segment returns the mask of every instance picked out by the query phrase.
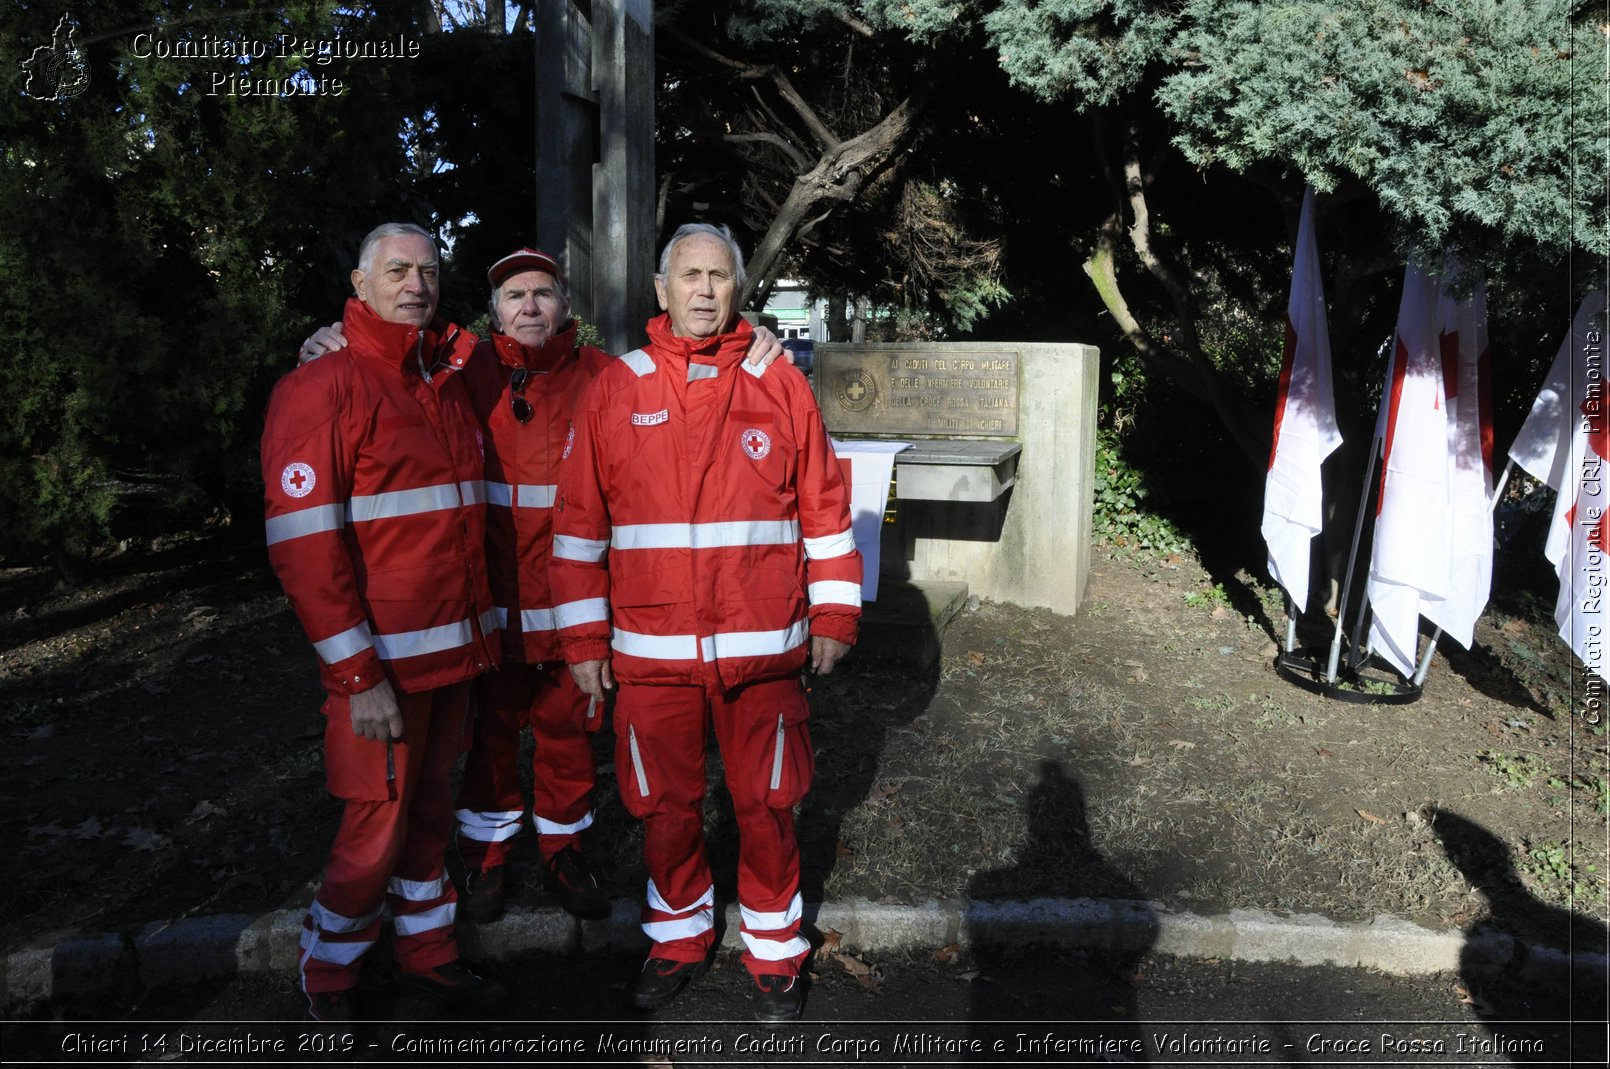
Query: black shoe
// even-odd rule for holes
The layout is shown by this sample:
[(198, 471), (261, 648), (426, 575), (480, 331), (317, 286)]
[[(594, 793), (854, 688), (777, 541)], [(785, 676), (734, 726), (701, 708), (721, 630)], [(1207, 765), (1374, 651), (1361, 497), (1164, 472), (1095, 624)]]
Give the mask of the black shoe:
[(692, 980), (703, 974), (708, 966), (708, 959), (692, 962), (675, 961), (650, 956), (634, 981), (630, 994), (630, 1003), (638, 1009), (654, 1009), (665, 1005), (675, 999)]
[(773, 975), (755, 976), (756, 988), (752, 993), (752, 1005), (756, 1021), (765, 1024), (780, 1024), (798, 1019), (802, 1009), (804, 983), (796, 976)]
[(475, 1014), (488, 1014), (503, 1008), (507, 992), (501, 983), (483, 975), (462, 960), (456, 960), (423, 972), (401, 971), (397, 973), (398, 982), (431, 995), (453, 1010)]
[(466, 917), (477, 925), (494, 922), (503, 916), (505, 905), (505, 868), (499, 864), (484, 871), (466, 870), (463, 877), (463, 893), (460, 899), (460, 905)]
[(355, 1019), (354, 1004), (355, 991), (351, 988), (331, 991), (307, 993), (308, 1003), (307, 1017), (312, 1021), (330, 1023), (350, 1022)]
[(611, 911), (610, 901), (581, 853), (573, 846), (567, 846), (554, 855), (548, 866), (549, 884), (567, 912), (581, 919), (596, 920), (607, 918)]

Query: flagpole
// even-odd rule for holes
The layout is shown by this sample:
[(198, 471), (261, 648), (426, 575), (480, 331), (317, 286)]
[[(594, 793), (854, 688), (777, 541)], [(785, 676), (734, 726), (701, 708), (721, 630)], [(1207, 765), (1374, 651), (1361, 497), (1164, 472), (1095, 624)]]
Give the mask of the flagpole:
[(1376, 465), (1384, 440), (1382, 436), (1376, 434), (1372, 439), (1371, 451), (1366, 466), (1361, 496), (1355, 520), (1355, 526), (1342, 590), (1337, 607), (1337, 621), (1327, 664), (1326, 681), (1327, 685), (1334, 685), (1336, 681), (1347, 604), (1356, 567), (1364, 517), (1367, 508)]
[(1297, 625), (1296, 613), (1294, 603), (1289, 593), (1285, 594), (1285, 605), (1287, 614), (1286, 641), (1285, 648), (1288, 655), (1295, 652)]

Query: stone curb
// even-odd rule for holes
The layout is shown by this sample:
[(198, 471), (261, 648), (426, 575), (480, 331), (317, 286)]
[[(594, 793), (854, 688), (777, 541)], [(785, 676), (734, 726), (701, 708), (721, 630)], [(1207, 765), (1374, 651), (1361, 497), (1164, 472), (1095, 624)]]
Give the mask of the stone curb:
[[(1366, 922), (1339, 922), (1314, 914), (1282, 915), (1250, 909), (1204, 916), (1145, 901), (1086, 899), (1037, 899), (1025, 902), (933, 900), (912, 907), (857, 900), (806, 904), (805, 921), (819, 931), (836, 930), (844, 942), (869, 952), (965, 945), (1046, 945), (1070, 948), (1155, 951), (1179, 957), (1371, 968), (1398, 976), (1502, 970), (1540, 981), (1568, 970), (1588, 972), (1602, 982), (1610, 972), (1607, 955), (1534, 946), (1497, 933), (1469, 937), (1456, 930), (1432, 930), (1387, 914)], [(295, 970), (303, 912), (282, 911), (261, 915), (221, 915), (150, 924), (131, 934), (66, 934), (6, 954), (0, 965), (0, 992), (8, 1009), (125, 985), (135, 990), (234, 974)], [(460, 943), (469, 956), (499, 958), (532, 951), (571, 953), (644, 947), (636, 903), (621, 899), (605, 921), (579, 922), (556, 908), (515, 908), (494, 925), (460, 925)], [(739, 946), (737, 906), (726, 908), (723, 947)]]

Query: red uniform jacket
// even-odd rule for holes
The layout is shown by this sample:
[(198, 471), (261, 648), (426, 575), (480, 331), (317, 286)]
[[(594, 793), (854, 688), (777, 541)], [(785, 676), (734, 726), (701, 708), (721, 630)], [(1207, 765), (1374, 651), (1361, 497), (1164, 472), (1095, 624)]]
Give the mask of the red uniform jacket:
[(261, 447), (270, 561), (323, 665), (322, 680), (330, 690), (356, 694), (380, 682), (382, 667), (403, 692), (420, 692), (471, 678), (497, 662), (496, 622), (486, 568), (482, 435), (460, 376), (438, 374), (427, 384), (420, 367), (461, 365), (474, 339), (452, 327), (424, 330), (383, 321), (358, 300), (348, 300), (343, 319), (348, 348), (297, 368), (282, 379), (270, 399)]
[[(587, 389), (612, 358), (598, 348), (576, 346), (573, 322), (536, 350), (509, 336), (496, 334), (477, 345), (462, 374), (479, 420), (489, 438), (486, 460), (487, 554), (493, 595), (503, 633), (504, 656), (509, 660), (531, 664), (562, 659), (549, 584), (553, 505), (557, 490), (557, 472), (572, 418)], [(516, 395), (530, 405), (530, 418), (522, 424), (515, 411)], [(511, 378), (520, 367), (527, 371), (522, 388), (515, 392)]]
[(622, 357), (604, 370), (578, 412), (561, 472), (552, 580), (565, 656), (571, 664), (611, 657), (614, 676), (627, 683), (696, 683), (714, 692), (799, 671), (807, 659), (811, 633), (853, 643), (860, 615), (861, 562), (851, 534), (846, 487), (810, 387), (799, 371), (783, 363), (761, 370), (742, 362), (753, 332), (742, 322), (736, 332), (701, 341), (672, 337), (667, 316), (649, 323), (650, 346)]

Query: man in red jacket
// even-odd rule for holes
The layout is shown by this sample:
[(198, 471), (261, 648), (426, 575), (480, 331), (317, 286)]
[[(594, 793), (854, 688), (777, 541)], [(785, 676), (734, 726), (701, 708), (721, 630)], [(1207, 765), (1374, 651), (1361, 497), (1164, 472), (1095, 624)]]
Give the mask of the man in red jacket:
[[(500, 258), (487, 270), (491, 336), (448, 364), (466, 383), (486, 446), (487, 559), (503, 640), (503, 667), (477, 681), (479, 711), (458, 801), (458, 848), (464, 867), (462, 907), (477, 922), (495, 921), (504, 911), (507, 859), (526, 818), (519, 763), (521, 729), (529, 725), (533, 735), (533, 818), (550, 885), (568, 913), (590, 920), (607, 916), (611, 905), (581, 847), (581, 835), (595, 819), (590, 799), (596, 778), (590, 736), (604, 722), (603, 704), (581, 692), (563, 665), (548, 582), (556, 472), (574, 411), (587, 387), (612, 358), (597, 348), (578, 344), (567, 279), (557, 260), (540, 250), (525, 247)], [(340, 349), (346, 338), (334, 327), (316, 332), (303, 346), (304, 358)], [(763, 367), (782, 351), (770, 331), (758, 331), (748, 358)]]
[(578, 345), (565, 274), (552, 256), (527, 247), (501, 258), (488, 270), (492, 335), (478, 345), (463, 374), (487, 440), (488, 559), (504, 637), (504, 666), (481, 683), (481, 708), (458, 802), (458, 847), (465, 869), (466, 911), (477, 921), (495, 920), (503, 911), (505, 862), (526, 817), (518, 762), (521, 728), (529, 724), (534, 738), (532, 811), (541, 855), (552, 887), (566, 911), (589, 920), (607, 916), (610, 903), (580, 848), (580, 834), (594, 822), (590, 798), (596, 778), (590, 736), (603, 722), (604, 707), (581, 692), (564, 669), (553, 620), (556, 608), (548, 592), (548, 572), (555, 476), (571, 416), (587, 387), (612, 358), (597, 347)]
[(793, 809), (809, 788), (814, 767), (800, 670), (828, 673), (854, 642), (859, 622), (861, 564), (850, 530), (849, 495), (809, 385), (791, 366), (757, 370), (741, 363), (751, 330), (737, 316), (736, 297), (743, 280), (742, 254), (726, 229), (696, 223), (677, 230), (662, 255), (655, 285), (664, 315), (648, 323), (650, 343), (604, 369), (576, 416), (559, 482), (551, 581), (563, 651), (581, 690), (598, 699), (618, 680), (616, 763), (623, 803), (645, 823), (645, 859), (650, 878), (642, 927), (654, 943), (630, 996), (640, 1009), (665, 1005), (707, 966), (713, 943), (714, 889), (702, 839), (707, 726), (715, 732), (740, 833), (738, 887), (744, 962), (754, 979), (753, 1011), (768, 1024), (797, 1018), (801, 1008), (800, 966), (810, 947), (799, 933), (802, 909)]
[(315, 1020), (349, 1020), (361, 957), (377, 938), (384, 910), (391, 914), (399, 978), (461, 1009), (486, 1012), (503, 1002), (503, 988), (460, 962), (453, 931), (456, 895), (444, 872), (443, 853), (452, 831), (451, 768), (466, 736), (470, 680), (498, 662), (500, 649), (484, 554), (485, 516), (481, 438), (465, 384), (441, 372), (466, 356), (471, 338), (437, 319), (438, 255), (429, 233), (409, 224), (385, 224), (364, 238), (342, 323), (350, 345), (343, 353), (295, 369), (282, 379), (269, 401), (261, 447), (269, 560), (320, 660), (326, 699), (325, 759), (328, 787), (347, 803), (301, 938), (300, 978)]

